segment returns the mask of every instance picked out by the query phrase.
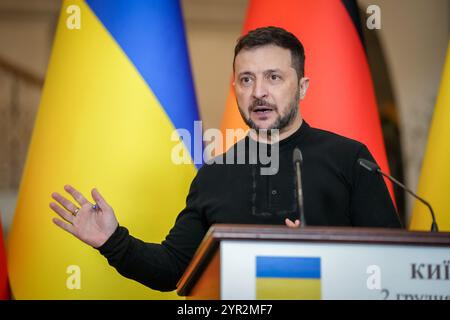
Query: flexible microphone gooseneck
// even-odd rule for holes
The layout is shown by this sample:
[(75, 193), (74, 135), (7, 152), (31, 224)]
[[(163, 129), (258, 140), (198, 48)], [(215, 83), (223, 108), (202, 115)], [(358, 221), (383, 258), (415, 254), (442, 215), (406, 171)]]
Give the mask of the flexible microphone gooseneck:
[(424, 204), (429, 208), (431, 215), (432, 219), (431, 232), (438, 232), (438, 226), (436, 221), (434, 212), (430, 204), (425, 200), (416, 194), (411, 190), (404, 185), (389, 174), (383, 172), (377, 164), (368, 160), (360, 158), (358, 162), (361, 166), (370, 172), (374, 173), (378, 173), (382, 175), (387, 178), (395, 184), (399, 186), (404, 190)]

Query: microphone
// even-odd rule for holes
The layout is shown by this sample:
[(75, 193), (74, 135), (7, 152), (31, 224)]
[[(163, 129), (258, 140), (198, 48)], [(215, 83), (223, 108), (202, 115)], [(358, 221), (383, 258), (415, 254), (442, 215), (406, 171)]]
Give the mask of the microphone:
[(387, 178), (394, 183), (399, 186), (428, 207), (430, 211), (432, 219), (431, 232), (438, 232), (438, 226), (435, 217), (434, 212), (430, 204), (425, 200), (416, 194), (411, 190), (404, 185), (389, 174), (383, 172), (377, 164), (368, 160), (360, 158), (357, 163), (370, 172), (377, 173), (382, 175)]
[(293, 152), (293, 162), (295, 170), (296, 176), (296, 187), (297, 199), (299, 211), (300, 227), (305, 227), (306, 223), (304, 214), (303, 191), (302, 187), (301, 172), (301, 165), (303, 161), (302, 153), (301, 153), (300, 149), (296, 147)]

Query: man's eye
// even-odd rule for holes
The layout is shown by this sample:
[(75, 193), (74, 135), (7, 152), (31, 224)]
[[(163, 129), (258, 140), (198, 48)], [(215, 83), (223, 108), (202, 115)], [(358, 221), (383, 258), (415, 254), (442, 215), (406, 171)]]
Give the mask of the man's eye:
[(244, 77), (242, 78), (241, 79), (241, 83), (245, 84), (249, 84), (251, 81), (250, 77)]
[(278, 80), (282, 78), (279, 76), (279, 75), (273, 74), (270, 76), (271, 80)]

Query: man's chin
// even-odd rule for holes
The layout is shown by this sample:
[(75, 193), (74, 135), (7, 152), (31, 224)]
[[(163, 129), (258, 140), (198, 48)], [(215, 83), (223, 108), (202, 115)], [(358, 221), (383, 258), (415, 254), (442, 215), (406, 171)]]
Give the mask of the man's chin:
[(266, 130), (277, 129), (275, 123), (277, 121), (253, 121), (253, 125), (252, 128), (256, 130)]

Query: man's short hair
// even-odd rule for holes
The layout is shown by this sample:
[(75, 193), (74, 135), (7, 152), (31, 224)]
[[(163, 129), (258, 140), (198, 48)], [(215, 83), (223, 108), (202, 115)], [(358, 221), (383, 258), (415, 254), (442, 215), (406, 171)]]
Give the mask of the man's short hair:
[(251, 49), (267, 45), (275, 45), (290, 50), (291, 54), (292, 65), (296, 72), (299, 80), (304, 76), (304, 66), (305, 60), (304, 47), (297, 37), (291, 33), (280, 27), (269, 26), (255, 29), (243, 36), (239, 38), (235, 47), (233, 63), (233, 71), (234, 69), (236, 57), (241, 50)]

